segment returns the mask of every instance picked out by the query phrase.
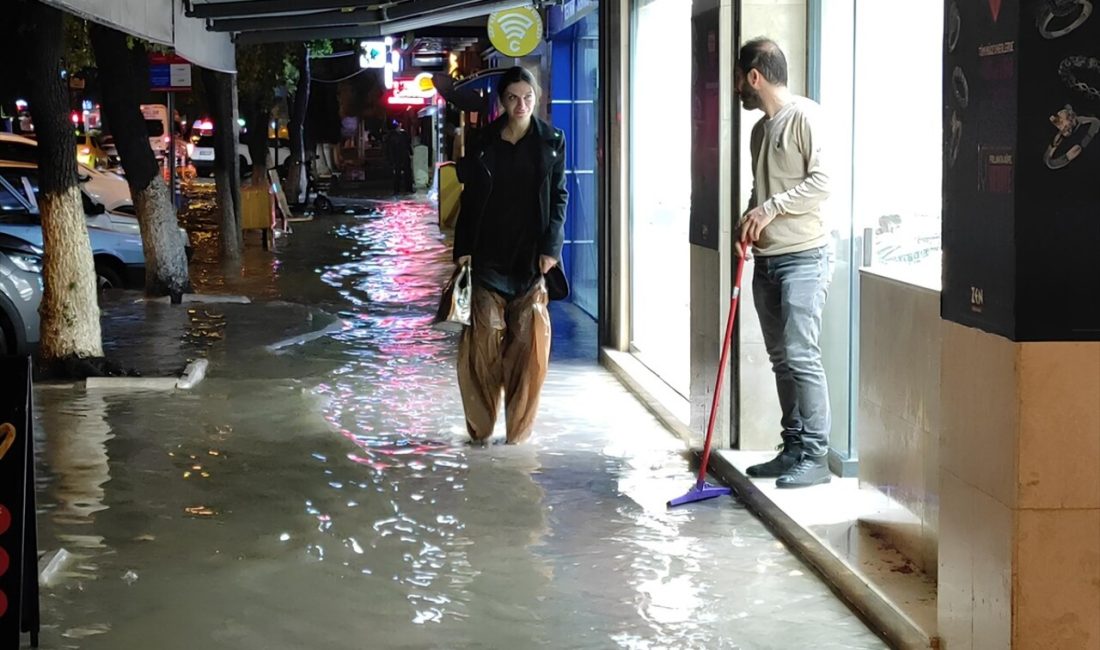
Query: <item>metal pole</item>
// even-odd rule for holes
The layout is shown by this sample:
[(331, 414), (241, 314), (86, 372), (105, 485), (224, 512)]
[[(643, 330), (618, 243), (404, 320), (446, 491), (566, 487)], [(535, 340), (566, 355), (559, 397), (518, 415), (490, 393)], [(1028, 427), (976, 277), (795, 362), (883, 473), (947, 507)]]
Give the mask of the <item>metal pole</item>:
[(166, 93), (167, 95), (167, 108), (169, 128), (169, 150), (166, 159), (169, 169), (169, 183), (173, 206), (178, 210), (179, 204), (176, 183), (176, 141), (174, 111), (174, 93), (170, 91)]

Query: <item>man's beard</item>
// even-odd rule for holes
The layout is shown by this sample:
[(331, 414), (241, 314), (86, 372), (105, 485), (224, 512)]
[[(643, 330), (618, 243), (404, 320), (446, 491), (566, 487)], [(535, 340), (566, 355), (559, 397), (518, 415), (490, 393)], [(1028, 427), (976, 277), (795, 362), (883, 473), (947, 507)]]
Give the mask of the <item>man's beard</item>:
[(754, 110), (762, 108), (762, 103), (759, 94), (752, 88), (747, 86), (740, 94), (743, 107), (747, 110)]

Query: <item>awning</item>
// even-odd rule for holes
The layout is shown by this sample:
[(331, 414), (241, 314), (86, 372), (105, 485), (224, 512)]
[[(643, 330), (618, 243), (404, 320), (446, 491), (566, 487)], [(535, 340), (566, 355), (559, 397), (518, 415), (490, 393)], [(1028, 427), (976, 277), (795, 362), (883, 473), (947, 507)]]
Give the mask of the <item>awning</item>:
[(235, 46), (228, 34), (211, 32), (206, 30), (204, 21), (186, 16), (182, 0), (175, 0), (174, 29), (174, 45), (177, 53), (189, 61), (205, 68), (228, 73), (236, 72), (235, 59)]
[[(496, 11), (532, 5), (532, 0), (392, 0), (385, 2), (377, 0), (239, 0), (191, 0), (190, 17), (208, 20), (208, 29), (233, 35), (235, 42), (243, 44), (316, 40), (314, 39), (373, 38), (475, 20), (479, 21), (478, 27), (484, 31), (484, 17)], [(555, 4), (558, 0), (544, 0), (546, 5)]]
[(48, 4), (91, 21), (108, 26), (157, 44), (175, 47), (178, 54), (198, 65), (225, 72), (236, 72), (234, 47), (228, 34), (207, 31), (205, 21), (186, 16), (185, 0), (42, 0)]

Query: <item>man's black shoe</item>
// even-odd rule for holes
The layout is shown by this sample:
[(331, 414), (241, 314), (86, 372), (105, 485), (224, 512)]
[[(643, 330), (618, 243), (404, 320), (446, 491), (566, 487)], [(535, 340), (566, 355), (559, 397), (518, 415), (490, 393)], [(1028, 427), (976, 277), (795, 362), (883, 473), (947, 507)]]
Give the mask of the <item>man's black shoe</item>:
[(831, 479), (831, 474), (829, 470), (826, 457), (813, 457), (805, 456), (793, 467), (777, 479), (776, 484), (778, 488), (794, 489), (829, 483)]
[(747, 474), (753, 478), (777, 478), (785, 474), (797, 464), (802, 457), (802, 446), (800, 442), (792, 441), (784, 441), (780, 453), (772, 460), (764, 463), (751, 466), (747, 469)]

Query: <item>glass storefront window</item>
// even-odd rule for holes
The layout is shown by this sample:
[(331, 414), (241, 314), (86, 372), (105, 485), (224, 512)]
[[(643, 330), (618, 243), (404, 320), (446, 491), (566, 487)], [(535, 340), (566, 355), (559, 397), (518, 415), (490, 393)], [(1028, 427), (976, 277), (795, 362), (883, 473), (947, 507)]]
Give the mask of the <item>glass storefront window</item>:
[(941, 116), (943, 3), (866, 0), (856, 2), (854, 88), (853, 215), (858, 233), (870, 235), (872, 269), (911, 283), (939, 289), (941, 275), (942, 133)]
[(565, 132), (567, 146), (566, 159), (566, 182), (569, 195), (562, 262), (571, 284), (573, 303), (594, 318), (598, 318), (598, 215), (596, 161), (597, 133), (597, 100), (599, 92), (599, 41), (598, 14), (593, 11), (554, 36), (552, 55), (554, 72), (551, 76), (550, 114), (554, 125)]
[(631, 349), (641, 361), (681, 395), (687, 396), (690, 389), (690, 262), (689, 226), (691, 185), (691, 47), (691, 2), (680, 0), (636, 0), (632, 43), (630, 163), (631, 173), (630, 227), (631, 249)]

